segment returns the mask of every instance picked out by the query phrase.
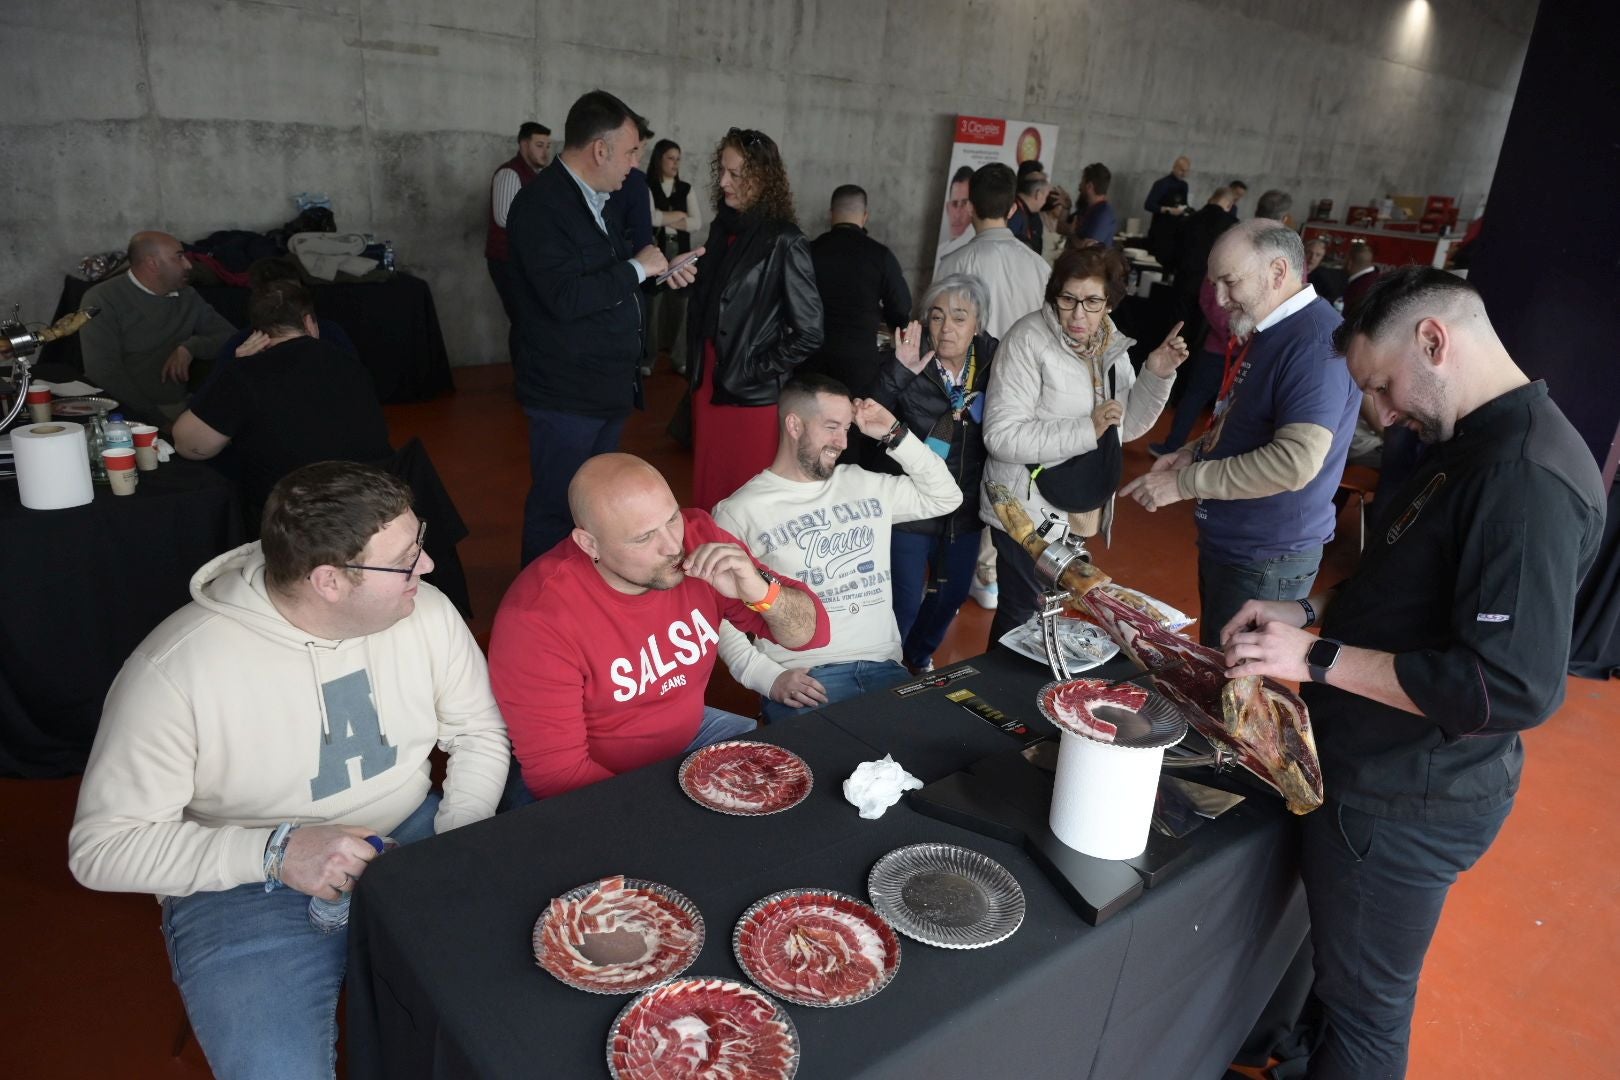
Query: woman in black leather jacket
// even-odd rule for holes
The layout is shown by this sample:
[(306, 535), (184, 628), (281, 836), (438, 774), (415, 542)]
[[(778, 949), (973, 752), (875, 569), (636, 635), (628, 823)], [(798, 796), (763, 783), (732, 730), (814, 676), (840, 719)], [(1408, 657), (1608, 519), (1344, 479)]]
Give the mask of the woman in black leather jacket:
[(712, 165), (717, 204), (704, 255), (706, 263), (688, 299), (688, 352), (692, 389), (694, 468), (692, 505), (707, 511), (771, 463), (778, 443), (777, 399), (794, 368), (816, 351), (823, 341), (823, 312), (808, 244), (796, 224), (791, 191), (776, 143), (760, 132), (732, 128), (717, 146)]
[(914, 672), (926, 669), (970, 591), (978, 558), (982, 526), (979, 519), (982, 476), (987, 455), (982, 436), (984, 395), (998, 341), (982, 328), (988, 316), (988, 289), (976, 275), (956, 274), (937, 279), (923, 296), (920, 309), (926, 327), (915, 321), (898, 332), (894, 351), (883, 356), (876, 398), (915, 434), (945, 459), (964, 496), (960, 508), (940, 517), (897, 524), (891, 538), (891, 564), (895, 615), (903, 643), (903, 662)]

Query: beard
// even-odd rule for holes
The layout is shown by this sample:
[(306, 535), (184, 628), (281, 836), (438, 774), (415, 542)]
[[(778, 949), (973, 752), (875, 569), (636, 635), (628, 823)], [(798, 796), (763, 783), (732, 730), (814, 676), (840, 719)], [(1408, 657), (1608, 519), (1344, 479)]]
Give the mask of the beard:
[(1240, 339), (1246, 339), (1253, 333), (1257, 321), (1245, 311), (1240, 310), (1231, 314), (1229, 321), (1229, 330), (1231, 335)]
[(831, 477), (837, 465), (836, 455), (829, 460), (824, 454), (832, 448), (824, 447), (813, 449), (801, 447), (796, 452), (797, 462), (802, 471), (818, 480), (825, 480)]
[(687, 574), (679, 567), (685, 555), (679, 555), (650, 572), (646, 580), (641, 580), (620, 574), (621, 579), (644, 589), (666, 591), (679, 587), (685, 580)]
[(1437, 376), (1426, 367), (1420, 367), (1412, 385), (1410, 407), (1406, 412), (1408, 423), (1416, 423), (1418, 437), (1423, 443), (1433, 445), (1447, 440), (1453, 435), (1454, 425), (1444, 418), (1449, 409), (1448, 392)]

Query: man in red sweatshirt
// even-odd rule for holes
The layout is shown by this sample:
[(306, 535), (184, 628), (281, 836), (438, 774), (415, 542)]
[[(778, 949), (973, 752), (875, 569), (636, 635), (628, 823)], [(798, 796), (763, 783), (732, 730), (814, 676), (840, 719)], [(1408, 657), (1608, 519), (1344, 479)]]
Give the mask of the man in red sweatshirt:
[(704, 693), (716, 656), (722, 620), (791, 649), (822, 648), (830, 639), (828, 616), (807, 586), (772, 575), (704, 511), (680, 508), (664, 478), (649, 464), (631, 455), (615, 453), (591, 457), (575, 476), (567, 494), (576, 526), (570, 537), (524, 569), (504, 597), (493, 628), (490, 650), (491, 683), (508, 726), (525, 784), (533, 796), (550, 797), (753, 729), (753, 720), (704, 706)]

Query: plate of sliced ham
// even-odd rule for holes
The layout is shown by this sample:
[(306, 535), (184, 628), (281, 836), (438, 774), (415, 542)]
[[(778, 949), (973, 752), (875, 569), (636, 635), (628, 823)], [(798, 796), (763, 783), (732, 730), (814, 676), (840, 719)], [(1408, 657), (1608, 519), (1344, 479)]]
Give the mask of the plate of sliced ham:
[(532, 937), (534, 953), (540, 966), (567, 986), (593, 993), (610, 994), (636, 993), (680, 975), (695, 960), (705, 940), (705, 923), (692, 901), (666, 885), (616, 875), (576, 887), (553, 899), (537, 922)]
[(735, 980), (716, 978), (682, 978), (650, 990), (630, 1002), (615, 1019), (607, 1038), (607, 1064), (614, 1080), (694, 1080), (716, 1078), (735, 1080), (790, 1080), (796, 1073), (801, 1055), (797, 1030), (782, 1005), (757, 989)]
[(854, 897), (826, 890), (796, 889), (768, 895), (746, 910), (733, 932), (733, 949), (740, 966), (754, 983), (782, 1000), (806, 1006), (837, 1007), (866, 1000), (886, 987), (900, 968), (901, 945), (893, 929), (874, 909)]
[(687, 757), (679, 767), (678, 778), (683, 791), (697, 803), (721, 813), (743, 816), (757, 816), (777, 813), (791, 808), (808, 796), (814, 781), (807, 764), (794, 753), (772, 744), (748, 740), (733, 740), (704, 747)]

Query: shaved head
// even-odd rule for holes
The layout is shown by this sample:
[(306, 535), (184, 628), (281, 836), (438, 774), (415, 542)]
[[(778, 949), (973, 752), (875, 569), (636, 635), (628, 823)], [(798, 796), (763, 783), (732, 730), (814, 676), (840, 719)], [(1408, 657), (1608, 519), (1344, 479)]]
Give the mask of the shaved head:
[(678, 503), (664, 477), (646, 461), (629, 454), (611, 453), (589, 458), (573, 477), (568, 490), (569, 507), (576, 525), (570, 539), (594, 560), (598, 572), (618, 591), (634, 595), (653, 589), (674, 589), (685, 579), (680, 567), (684, 554), (684, 523)]
[(588, 459), (575, 475), (568, 489), (570, 511), (577, 525), (590, 533), (611, 528), (622, 516), (629, 505), (651, 498), (665, 497), (674, 504), (674, 496), (662, 475), (643, 459), (625, 453), (607, 453)]
[(190, 266), (181, 243), (171, 235), (156, 231), (144, 231), (134, 234), (130, 239), (127, 252), (131, 270), (148, 290), (161, 295), (175, 292), (185, 285)]
[(148, 258), (161, 255), (172, 249), (180, 246), (179, 241), (169, 234), (158, 231), (142, 231), (133, 235), (128, 243), (127, 255), (131, 265), (136, 265)]

